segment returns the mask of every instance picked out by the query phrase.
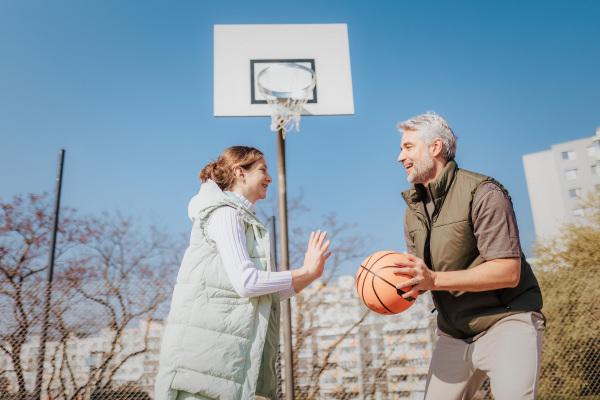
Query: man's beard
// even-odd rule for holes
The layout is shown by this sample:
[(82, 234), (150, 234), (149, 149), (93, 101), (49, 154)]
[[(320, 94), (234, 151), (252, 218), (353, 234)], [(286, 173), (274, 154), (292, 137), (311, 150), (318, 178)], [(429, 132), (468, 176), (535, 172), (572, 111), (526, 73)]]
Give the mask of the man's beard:
[(435, 169), (434, 159), (425, 154), (421, 159), (418, 164), (413, 162), (412, 171), (407, 177), (408, 183), (423, 183), (430, 179), (434, 177)]

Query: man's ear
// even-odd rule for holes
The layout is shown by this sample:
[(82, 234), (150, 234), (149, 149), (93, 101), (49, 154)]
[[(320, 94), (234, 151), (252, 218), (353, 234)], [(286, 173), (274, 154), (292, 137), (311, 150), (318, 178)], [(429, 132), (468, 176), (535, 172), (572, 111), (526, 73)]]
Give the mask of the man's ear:
[(439, 138), (435, 138), (437, 139), (434, 139), (430, 147), (432, 152), (432, 156), (435, 157), (440, 156), (442, 153), (443, 147), (443, 143), (441, 139)]

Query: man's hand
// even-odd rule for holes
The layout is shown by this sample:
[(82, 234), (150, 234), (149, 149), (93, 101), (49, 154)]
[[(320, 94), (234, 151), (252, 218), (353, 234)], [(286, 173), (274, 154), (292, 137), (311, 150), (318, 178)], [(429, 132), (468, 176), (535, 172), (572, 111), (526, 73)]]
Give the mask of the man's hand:
[(501, 258), (489, 260), (472, 268), (454, 271), (436, 272), (429, 269), (422, 259), (403, 252), (409, 260), (399, 260), (395, 262), (399, 269), (393, 270), (396, 275), (404, 274), (414, 277), (396, 286), (399, 289), (405, 290), (408, 286), (413, 286), (411, 290), (402, 296), (406, 298), (427, 290), (441, 290), (475, 292), (494, 290), (517, 286), (520, 281), (521, 258)]
[(396, 288), (406, 291), (408, 287), (413, 287), (401, 297), (403, 298), (416, 297), (417, 294), (422, 293), (427, 290), (435, 290), (435, 283), (436, 273), (428, 268), (424, 261), (417, 257), (404, 252), (404, 256), (407, 257), (407, 260), (395, 260), (394, 263), (400, 268), (393, 271), (395, 275), (409, 275), (413, 278), (397, 285)]

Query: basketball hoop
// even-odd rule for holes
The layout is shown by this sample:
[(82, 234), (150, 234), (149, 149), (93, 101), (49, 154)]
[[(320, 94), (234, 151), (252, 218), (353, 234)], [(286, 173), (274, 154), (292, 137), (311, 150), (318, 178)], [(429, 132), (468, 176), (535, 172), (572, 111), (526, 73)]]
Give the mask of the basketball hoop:
[(299, 130), (299, 122), (304, 105), (307, 103), (316, 83), (314, 70), (299, 64), (291, 63), (279, 63), (270, 66), (261, 71), (258, 75), (257, 80), (257, 86), (267, 101), (270, 106), (271, 116), (271, 131), (277, 131), (282, 130), (285, 139), (285, 133), (293, 129)]

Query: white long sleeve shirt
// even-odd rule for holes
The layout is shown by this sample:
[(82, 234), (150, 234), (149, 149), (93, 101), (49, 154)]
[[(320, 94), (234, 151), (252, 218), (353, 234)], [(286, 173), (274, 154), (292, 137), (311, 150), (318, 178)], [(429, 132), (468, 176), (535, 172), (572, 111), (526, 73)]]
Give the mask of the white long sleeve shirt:
[[(209, 238), (215, 242), (219, 250), (227, 274), (236, 292), (242, 297), (253, 297), (276, 292), (280, 293), (280, 301), (290, 298), (296, 294), (292, 285), (292, 276), (290, 271), (263, 271), (256, 269), (250, 258), (245, 245), (246, 239), (243, 224), (232, 207), (221, 207), (215, 211), (208, 224), (207, 231)], [(234, 193), (252, 211), (256, 209), (254, 205), (240, 194)]]

